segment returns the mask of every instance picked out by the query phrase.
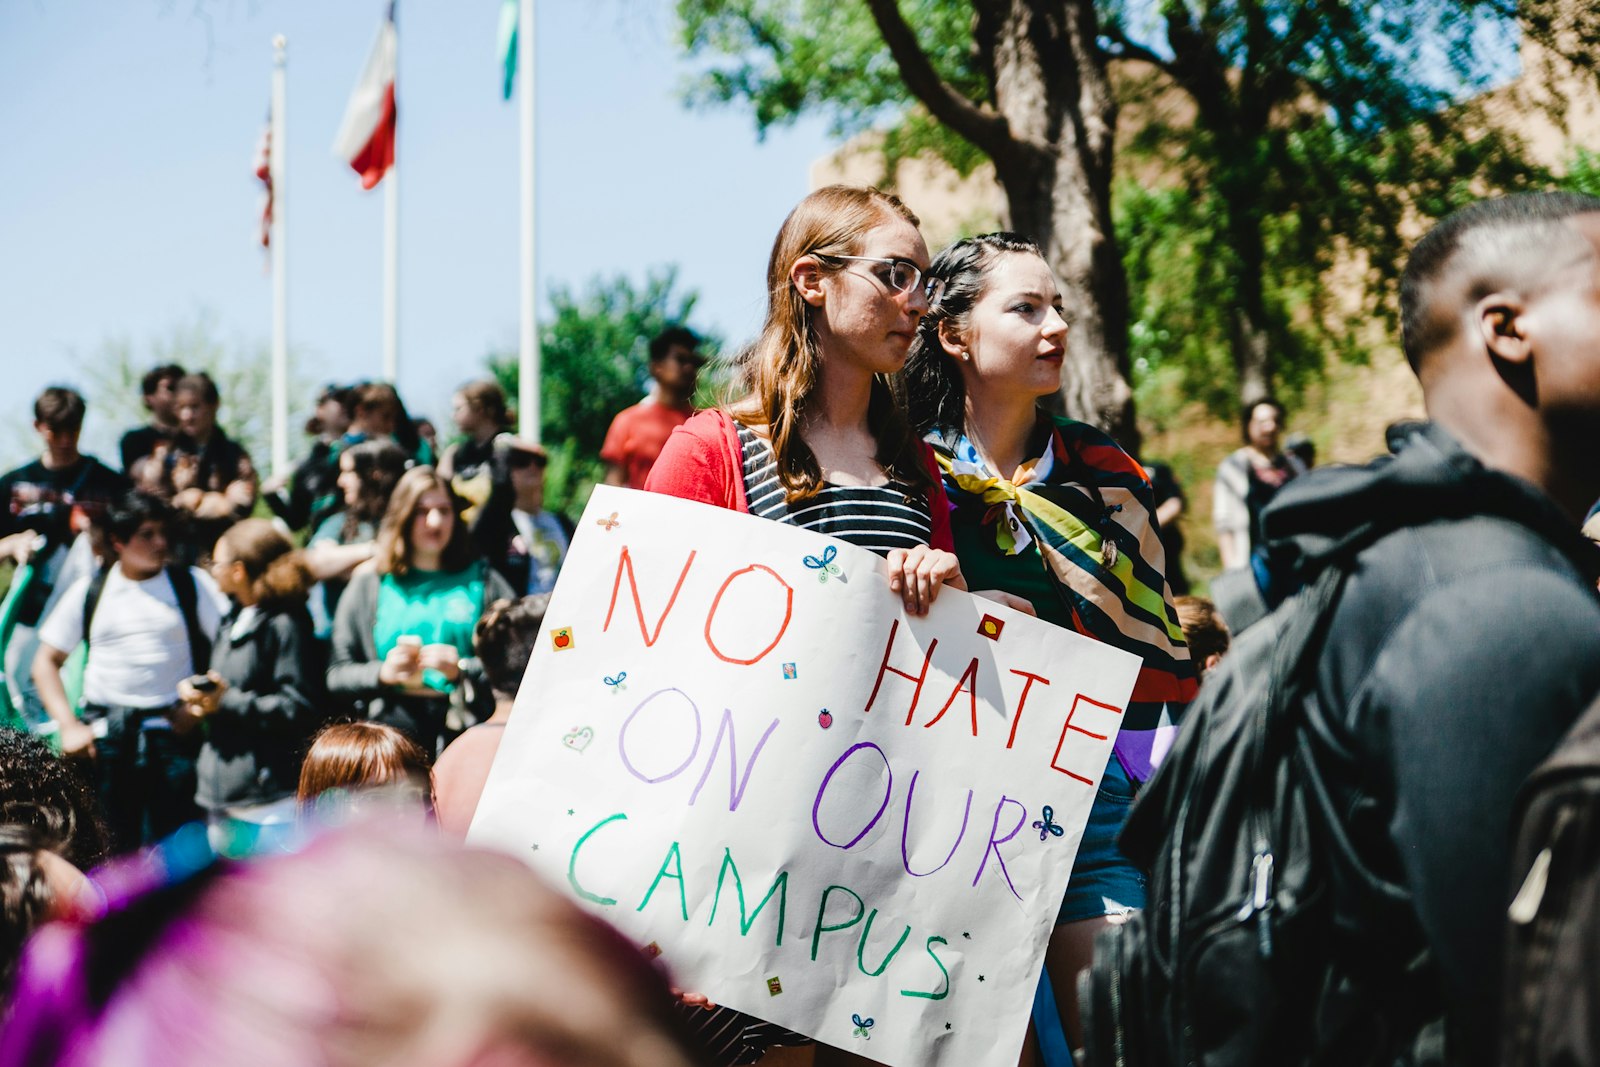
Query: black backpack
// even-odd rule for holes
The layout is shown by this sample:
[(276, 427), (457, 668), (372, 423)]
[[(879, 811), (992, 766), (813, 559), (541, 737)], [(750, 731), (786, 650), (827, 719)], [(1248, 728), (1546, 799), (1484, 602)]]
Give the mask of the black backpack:
[(1545, 762), (1529, 777), (1520, 794), (1514, 818), (1513, 885), (1521, 885), (1509, 908), (1501, 1065), (1505, 1067), (1591, 1067), (1600, 1063), (1600, 966), (1595, 949), (1600, 942), (1600, 704), (1586, 712)]
[(1171, 752), (1141, 793), (1121, 838), (1122, 849), (1149, 874), (1147, 908), (1099, 935), (1093, 965), (1080, 976), (1079, 997), (1088, 1067), (1282, 1067), (1442, 1062), (1444, 1028), (1434, 968), (1419, 935), (1373, 951), (1358, 933), (1406, 928), (1394, 916), (1411, 910), (1407, 890), (1368, 869), (1343, 831), (1324, 770), (1330, 758), (1328, 721), (1312, 696), (1317, 656), (1356, 545), (1351, 543), (1313, 581), (1239, 639), (1223, 669), (1207, 679)]
[[(201, 625), (198, 616), (198, 592), (193, 574), (188, 567), (180, 564), (169, 564), (163, 569), (172, 586), (185, 627), (190, 654), (192, 674), (204, 673), (209, 665), (213, 645)], [(83, 610), (82, 643), (89, 647), (92, 622), (111, 569), (117, 563), (113, 562), (100, 568), (92, 578), (86, 590)]]

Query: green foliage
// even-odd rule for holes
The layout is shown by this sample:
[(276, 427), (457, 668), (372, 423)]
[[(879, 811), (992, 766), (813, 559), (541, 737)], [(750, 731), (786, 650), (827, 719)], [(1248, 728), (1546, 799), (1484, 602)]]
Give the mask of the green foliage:
[(1559, 182), (1560, 186), (1567, 190), (1591, 196), (1600, 196), (1600, 153), (1579, 147), (1573, 152)]
[[(1369, 322), (1392, 328), (1405, 232), (1488, 193), (1537, 187), (1549, 177), (1528, 162), (1520, 137), (1489, 122), (1475, 96), (1516, 72), (1516, 11), (1492, 0), (1154, 0), (1098, 0), (1100, 44), (1107, 61), (1138, 60), (1160, 71), (1154, 93), (1148, 80), (1119, 76), (1123, 126), (1138, 124), (1120, 150), (1118, 174), (1157, 175), (1155, 189), (1120, 181), (1114, 205), (1130, 278), (1131, 347), (1136, 377), (1166, 368), (1215, 410), (1232, 410), (1248, 336), (1265, 336), (1271, 372), (1290, 394), (1331, 355), (1360, 360), (1370, 342)], [(809, 112), (827, 115), (840, 137), (879, 128), (887, 167), (919, 153), (933, 153), (967, 174), (982, 155), (913, 103), (863, 1), (821, 4), (803, 0), (677, 0), (683, 44), (703, 65), (690, 102), (749, 106), (760, 132)], [(899, 8), (940, 76), (973, 102), (991, 103), (989, 76), (978, 61), (972, 0), (900, 0)], [(1174, 89), (1185, 99), (1180, 121), (1172, 107), (1141, 106)], [(1600, 37), (1599, 28), (1577, 43), (1580, 52)], [(1040, 9), (1065, 0), (1033, 0)]]
[[(858, 0), (822, 4), (809, 0), (677, 0), (681, 40), (689, 55), (702, 61), (702, 70), (688, 88), (689, 101), (695, 105), (742, 103), (751, 108), (759, 137), (772, 127), (791, 124), (803, 114), (819, 112), (828, 117), (833, 135), (843, 139), (873, 128), (884, 132), (885, 177), (891, 185), (896, 162), (928, 152), (939, 156), (964, 176), (986, 159), (981, 152), (909, 102), (906, 89), (865, 5)], [(972, 34), (973, 11), (968, 0), (902, 0), (901, 9), (936, 69), (946, 81), (975, 100), (987, 99), (988, 87), (974, 60)]]
[[(648, 341), (670, 325), (688, 324), (703, 338), (702, 351), (714, 356), (719, 340), (689, 323), (698, 295), (692, 291), (678, 291), (675, 268), (651, 270), (639, 286), (623, 276), (592, 279), (580, 293), (558, 283), (549, 290), (555, 318), (540, 327), (542, 434), (551, 458), (546, 479), (546, 498), (550, 507), (572, 513), (580, 510), (594, 484), (603, 478), (605, 468), (598, 455), (614, 414), (639, 401), (648, 388)], [(518, 395), (519, 375), (516, 352), (492, 352), (486, 362), (510, 398)]]
[[(138, 346), (127, 335), (107, 338), (88, 353), (74, 353), (89, 411), (83, 446), (115, 466), (120, 433), (148, 420), (142, 404), (141, 379), (149, 367), (173, 362), (190, 371), (205, 371), (216, 381), (221, 401), (217, 423), (252, 454), (258, 468), (265, 472), (271, 459), (271, 362), (268, 342), (240, 337), (223, 338), (215, 312), (202, 307), (189, 319), (175, 323), (165, 332)], [(296, 369), (311, 364), (303, 352), (291, 350), (289, 379), (291, 456), (303, 451), (298, 431), (309, 411), (312, 394), (310, 380)]]

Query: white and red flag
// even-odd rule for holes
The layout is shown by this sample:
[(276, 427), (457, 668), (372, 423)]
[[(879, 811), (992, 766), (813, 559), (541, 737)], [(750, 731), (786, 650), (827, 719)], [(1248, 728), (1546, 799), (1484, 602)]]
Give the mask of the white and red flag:
[(396, 129), (395, 83), (397, 52), (397, 36), (395, 22), (395, 3), (391, 0), (372, 50), (350, 99), (333, 150), (360, 175), (363, 188), (372, 189), (394, 164)]
[(260, 243), (264, 248), (269, 247), (273, 214), (273, 178), (271, 168), (271, 141), (272, 121), (269, 107), (268, 118), (258, 143), (255, 161), (255, 175), (263, 183), (264, 191), (259, 237)]

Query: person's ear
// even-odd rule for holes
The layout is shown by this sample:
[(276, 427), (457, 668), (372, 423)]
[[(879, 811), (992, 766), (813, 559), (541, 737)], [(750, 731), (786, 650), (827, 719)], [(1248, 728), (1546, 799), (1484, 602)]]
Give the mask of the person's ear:
[(1474, 308), (1474, 325), (1485, 347), (1493, 357), (1502, 362), (1517, 364), (1527, 363), (1531, 355), (1532, 344), (1527, 331), (1527, 303), (1521, 295), (1508, 292), (1495, 292), (1481, 299)]
[(959, 360), (965, 361), (969, 356), (967, 341), (953, 318), (944, 318), (938, 325), (938, 339), (941, 347), (947, 355)]
[(807, 255), (799, 258), (792, 267), (789, 276), (790, 281), (804, 302), (810, 306), (820, 308), (825, 302), (825, 291), (823, 284), (825, 275), (820, 262), (815, 256)]

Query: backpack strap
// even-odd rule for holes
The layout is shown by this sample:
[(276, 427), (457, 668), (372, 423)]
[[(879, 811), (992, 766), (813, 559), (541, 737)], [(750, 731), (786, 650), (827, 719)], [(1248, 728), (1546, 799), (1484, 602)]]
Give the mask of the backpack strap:
[(173, 588), (187, 632), (193, 674), (203, 673), (208, 666), (213, 644), (198, 623), (198, 593), (193, 574), (188, 566), (169, 564), (165, 570)]
[(91, 624), (111, 569), (117, 563), (113, 562), (101, 566), (91, 580), (86, 590), (83, 611), (82, 634), (82, 643), (87, 647), (90, 643)]

